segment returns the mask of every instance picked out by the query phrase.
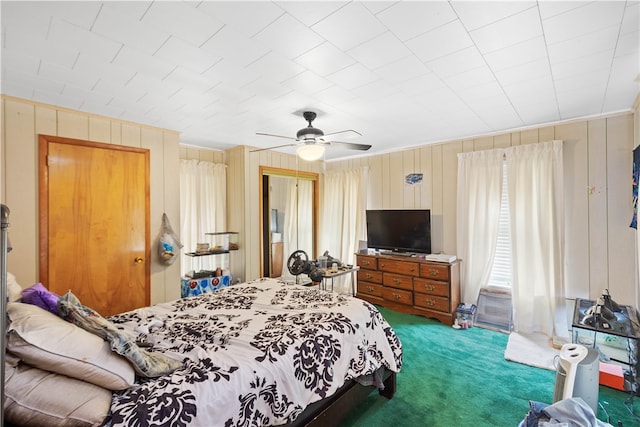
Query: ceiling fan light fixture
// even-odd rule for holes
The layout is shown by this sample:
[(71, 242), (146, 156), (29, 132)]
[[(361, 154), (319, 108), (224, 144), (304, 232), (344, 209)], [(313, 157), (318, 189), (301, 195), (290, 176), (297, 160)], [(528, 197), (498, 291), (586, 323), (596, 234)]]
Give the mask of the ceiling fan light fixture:
[(321, 130), (310, 126), (299, 130), (296, 135), (297, 139), (301, 140), (308, 139), (313, 139), (324, 136), (324, 132)]
[(320, 159), (324, 155), (325, 147), (321, 145), (315, 144), (306, 144), (297, 148), (296, 152), (299, 157), (304, 160), (309, 161), (314, 161)]

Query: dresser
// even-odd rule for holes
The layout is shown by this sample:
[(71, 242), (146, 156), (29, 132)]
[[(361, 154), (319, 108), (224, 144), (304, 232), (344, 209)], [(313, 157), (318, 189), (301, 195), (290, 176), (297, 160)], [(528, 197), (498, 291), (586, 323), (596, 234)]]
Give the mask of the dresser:
[(451, 263), (442, 263), (425, 260), (419, 257), (404, 257), (389, 255), (356, 254), (357, 264), (360, 268), (357, 274), (357, 297), (399, 312), (434, 318), (447, 325), (453, 324), (456, 309), (459, 303), (460, 286), (459, 261)]

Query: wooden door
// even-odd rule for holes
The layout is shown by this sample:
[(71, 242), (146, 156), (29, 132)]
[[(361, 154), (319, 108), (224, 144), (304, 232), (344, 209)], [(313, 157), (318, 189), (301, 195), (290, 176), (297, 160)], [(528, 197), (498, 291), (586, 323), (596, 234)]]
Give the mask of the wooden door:
[(150, 299), (149, 150), (143, 149), (39, 135), (40, 205), (40, 281), (51, 291), (61, 295), (71, 290), (83, 304), (94, 309), (104, 316), (119, 313), (148, 305)]

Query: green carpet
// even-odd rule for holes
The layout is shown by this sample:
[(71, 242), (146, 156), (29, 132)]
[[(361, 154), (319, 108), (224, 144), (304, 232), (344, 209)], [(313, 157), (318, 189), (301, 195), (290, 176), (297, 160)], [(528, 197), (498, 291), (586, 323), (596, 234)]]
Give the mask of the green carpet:
[[(396, 331), (403, 345), (403, 364), (401, 372), (397, 376), (397, 390), (393, 399), (384, 399), (375, 392), (342, 423), (340, 427), (411, 426), (431, 426), (435, 427), (466, 426), (517, 426), (529, 411), (529, 400), (552, 403), (556, 372), (504, 360), (504, 352), (509, 338), (506, 334), (476, 327), (465, 330), (457, 330), (433, 320), (417, 316), (403, 314), (379, 307), (380, 311)], [(640, 419), (631, 414), (625, 405), (629, 394), (601, 386), (599, 399), (609, 415), (599, 409), (598, 418), (614, 425), (620, 420), (625, 427), (640, 426)], [(640, 404), (635, 403), (636, 413), (640, 414)]]

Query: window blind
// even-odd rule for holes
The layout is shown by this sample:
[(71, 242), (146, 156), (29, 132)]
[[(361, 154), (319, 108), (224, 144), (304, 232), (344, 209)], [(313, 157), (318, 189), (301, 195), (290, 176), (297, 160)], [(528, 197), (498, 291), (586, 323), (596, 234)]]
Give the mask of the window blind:
[(489, 280), (489, 286), (506, 287), (511, 287), (512, 279), (512, 269), (510, 221), (507, 173), (507, 169), (506, 162), (503, 162), (503, 181), (497, 242), (494, 260)]

